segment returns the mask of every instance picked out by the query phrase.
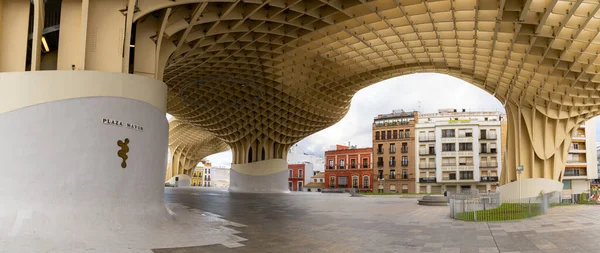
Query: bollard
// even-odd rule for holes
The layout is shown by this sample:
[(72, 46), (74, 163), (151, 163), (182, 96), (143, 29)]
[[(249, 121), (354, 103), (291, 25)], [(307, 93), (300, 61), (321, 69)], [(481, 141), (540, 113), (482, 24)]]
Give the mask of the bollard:
[(531, 198), (529, 198), (528, 213), (528, 217), (531, 217)]

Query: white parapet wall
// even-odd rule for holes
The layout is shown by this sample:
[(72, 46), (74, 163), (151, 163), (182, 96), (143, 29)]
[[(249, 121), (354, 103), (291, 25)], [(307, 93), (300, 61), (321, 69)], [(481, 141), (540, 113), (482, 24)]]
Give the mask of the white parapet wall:
[(556, 191), (561, 192), (563, 188), (563, 184), (557, 181), (549, 179), (537, 178), (530, 178), (521, 180), (522, 182), (517, 181), (504, 185), (500, 186), (497, 190), (500, 194), (501, 201), (508, 201), (517, 200), (520, 198), (526, 198), (535, 197), (539, 196), (541, 192), (545, 193), (556, 192)]
[(233, 192), (266, 193), (279, 193), (290, 192), (287, 185), (288, 179), (288, 165), (286, 160), (280, 159), (270, 159), (267, 160), (243, 164), (233, 164), (230, 173), (230, 183), (229, 190)]
[(2, 143), (0, 150), (2, 189), (0, 193), (0, 239), (26, 236), (60, 238), (57, 234), (84, 233), (84, 228), (94, 228), (101, 232), (151, 220), (168, 220), (170, 216), (164, 204), (164, 178), (167, 161), (168, 123), (165, 117), (166, 89), (164, 83), (150, 78), (125, 74), (79, 71), (46, 71), (48, 72), (0, 73), (0, 139)]

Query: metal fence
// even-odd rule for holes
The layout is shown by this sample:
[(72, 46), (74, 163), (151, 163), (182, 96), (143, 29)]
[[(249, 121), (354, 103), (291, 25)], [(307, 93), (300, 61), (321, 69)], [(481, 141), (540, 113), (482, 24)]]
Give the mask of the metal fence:
[(528, 198), (521, 198), (506, 200), (501, 200), (499, 193), (489, 193), (479, 194), (476, 189), (471, 191), (458, 193), (452, 193), (448, 195), (448, 199), (450, 211), (450, 217), (458, 220), (475, 221), (500, 221), (522, 219), (532, 217), (546, 213), (551, 204), (560, 203), (561, 199), (560, 192), (556, 192), (548, 193), (534, 197)]

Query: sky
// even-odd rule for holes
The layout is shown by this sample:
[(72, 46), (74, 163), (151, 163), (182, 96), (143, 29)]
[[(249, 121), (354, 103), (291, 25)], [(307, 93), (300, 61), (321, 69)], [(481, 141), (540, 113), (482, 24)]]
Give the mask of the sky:
[[(352, 100), (350, 110), (342, 120), (326, 129), (309, 136), (297, 143), (298, 150), (305, 153), (320, 156), (333, 145), (338, 144), (346, 145), (349, 143), (358, 147), (372, 147), (371, 133), (373, 118), (380, 114), (386, 114), (398, 109), (409, 111), (416, 110), (422, 113), (434, 113), (439, 109), (448, 108), (471, 111), (497, 111), (505, 114), (504, 106), (490, 94), (469, 83), (447, 75), (432, 73), (420, 73), (401, 76), (385, 80), (365, 88), (356, 93)], [(230, 166), (232, 158), (231, 151), (227, 151), (207, 157), (213, 166)], [(600, 126), (600, 116), (594, 119)], [(597, 135), (600, 139), (600, 129), (596, 127)]]

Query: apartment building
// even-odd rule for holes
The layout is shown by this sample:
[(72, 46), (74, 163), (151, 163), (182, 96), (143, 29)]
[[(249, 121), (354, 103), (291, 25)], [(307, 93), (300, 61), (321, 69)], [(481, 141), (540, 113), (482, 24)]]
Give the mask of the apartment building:
[(495, 191), (498, 186), (500, 173), (502, 166), (502, 154), (501, 149), (502, 145), (501, 126), (504, 116), (497, 112), (468, 112), (464, 110), (458, 111), (454, 109), (441, 109), (437, 113), (421, 114), (415, 127), (418, 135), (415, 142), (416, 152), (416, 189), (418, 193), (431, 193), (456, 192), (477, 188), (480, 192)]
[(590, 189), (591, 183), (596, 181), (598, 177), (596, 145), (596, 123), (595, 118), (579, 125), (573, 133), (571, 146), (570, 146), (564, 171), (562, 180), (563, 184), (563, 195), (568, 196), (572, 194), (589, 193)]
[(415, 130), (415, 125), (419, 116), (417, 111), (407, 112), (403, 110), (395, 110), (389, 114), (382, 114), (375, 117), (372, 127), (373, 153), (376, 163), (373, 167), (374, 183), (375, 185), (374, 190), (382, 190), (386, 193), (392, 192), (413, 193), (416, 191), (415, 184), (415, 140), (414, 136)]
[(299, 164), (288, 164), (289, 177), (288, 178), (288, 187), (290, 191), (304, 191), (304, 186), (309, 183), (308, 178), (312, 177), (313, 171), (313, 165), (309, 163), (303, 163)]
[(336, 145), (335, 150), (330, 150), (325, 152), (325, 158), (326, 162), (324, 175), (325, 179), (324, 189), (341, 189), (345, 191), (348, 188), (358, 188), (362, 191), (370, 191), (372, 188), (372, 148), (357, 148), (354, 146), (350, 146)]

